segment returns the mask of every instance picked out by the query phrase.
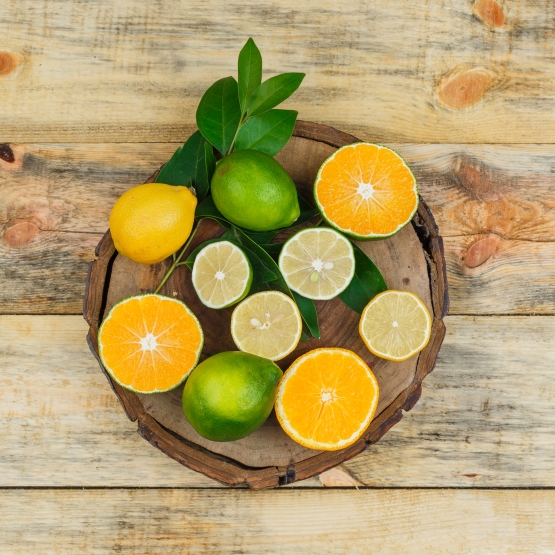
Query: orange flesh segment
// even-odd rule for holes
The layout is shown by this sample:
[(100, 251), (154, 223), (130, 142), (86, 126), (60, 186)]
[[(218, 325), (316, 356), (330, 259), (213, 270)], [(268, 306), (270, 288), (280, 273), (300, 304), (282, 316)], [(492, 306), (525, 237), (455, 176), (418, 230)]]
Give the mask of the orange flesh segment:
[(180, 383), (195, 365), (202, 345), (202, 334), (199, 324), (182, 303), (152, 295), (133, 298), (116, 306), (103, 324), (99, 338), (103, 361), (118, 382), (137, 391), (144, 392), (165, 391)]
[(377, 145), (362, 143), (340, 149), (323, 167), (316, 185), (316, 193), (318, 202), (326, 217), (340, 229), (363, 236), (376, 235), (390, 235), (399, 229), (413, 216), (418, 200), (415, 179), (401, 158), (388, 148)]
[(318, 349), (298, 359), (288, 371), (289, 376), (284, 385), (278, 401), (280, 408), (278, 418), (280, 413), (285, 417), (286, 423), (294, 432), (293, 438), (303, 444), (313, 448), (325, 448), (334, 445), (341, 447), (349, 445), (358, 439), (370, 422), (375, 412), (379, 395), (379, 389), (376, 379), (362, 359), (350, 351), (342, 349)]

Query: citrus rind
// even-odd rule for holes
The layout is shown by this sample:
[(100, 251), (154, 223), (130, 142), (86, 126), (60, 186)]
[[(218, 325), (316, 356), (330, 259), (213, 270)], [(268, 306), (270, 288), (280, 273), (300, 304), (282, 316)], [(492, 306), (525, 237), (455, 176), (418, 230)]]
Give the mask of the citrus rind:
[[(203, 305), (213, 309), (221, 309), (230, 307), (244, 299), (248, 293), (252, 284), (253, 274), (252, 266), (246, 254), (236, 245), (228, 241), (217, 241), (206, 246), (199, 252), (195, 260), (192, 271), (192, 283), (199, 299)], [(228, 299), (223, 303), (219, 304), (211, 303), (210, 299), (206, 299), (202, 294), (199, 280), (198, 271), (199, 265), (206, 256), (209, 251), (219, 248), (223, 244), (231, 247), (233, 252), (240, 254), (242, 263), (246, 266), (248, 273), (247, 278), (244, 282), (244, 286), (241, 292)]]
[[(284, 358), (296, 349), (302, 334), (302, 318), (299, 310), (295, 302), (287, 295), (278, 291), (266, 291), (257, 293), (248, 297), (236, 306), (232, 314), (230, 327), (233, 340), (235, 344), (240, 351), (252, 354), (266, 358), (272, 361), (277, 361)], [(238, 325), (238, 319), (242, 311), (256, 298), (265, 295), (269, 295), (279, 297), (282, 301), (287, 302), (296, 318), (297, 329), (294, 337), (293, 337), (289, 347), (283, 351), (268, 357), (268, 353), (263, 354), (259, 352), (253, 352), (245, 348), (244, 343), (238, 335), (236, 330)]]
[[(414, 174), (408, 165), (399, 153), (385, 146), (374, 143), (359, 142), (346, 145), (338, 149), (322, 163), (315, 180), (313, 190), (313, 194), (316, 205), (323, 219), (332, 227), (352, 238), (358, 240), (365, 241), (385, 239), (393, 236), (403, 229), (412, 220), (418, 209), (419, 201), (419, 196), (417, 184)], [(385, 234), (372, 233), (368, 234), (360, 234), (348, 229), (342, 228), (332, 221), (325, 213), (325, 209), (319, 201), (317, 191), (322, 172), (328, 162), (334, 159), (338, 153), (346, 149), (356, 147), (359, 145), (369, 145), (377, 147), (380, 149), (385, 149), (395, 154), (412, 176), (414, 181), (414, 191), (416, 200), (414, 208), (409, 217), (403, 222), (399, 224), (393, 232)]]
[[(359, 333), (368, 350), (378, 357), (394, 362), (402, 362), (421, 352), (428, 344), (431, 336), (432, 318), (428, 309), (419, 297), (412, 292), (396, 290), (388, 290), (376, 295), (363, 310), (359, 323)], [(426, 336), (419, 346), (413, 349), (405, 355), (401, 357), (396, 357), (378, 350), (365, 335), (363, 329), (365, 320), (372, 309), (380, 300), (383, 296), (390, 294), (401, 294), (409, 296), (413, 298), (426, 316), (427, 322)]]
[[(157, 294), (147, 294), (143, 295), (136, 295), (124, 298), (113, 306), (110, 310), (107, 316), (103, 320), (98, 332), (98, 353), (103, 366), (112, 379), (122, 387), (133, 392), (143, 394), (165, 393), (179, 387), (188, 377), (197, 365), (204, 345), (204, 333), (197, 317), (185, 303), (177, 299)], [(179, 381), (168, 388), (158, 390), (144, 391), (138, 390), (124, 383), (117, 378), (113, 371), (106, 362), (104, 357), (102, 341), (102, 330), (105, 323), (109, 320), (116, 308), (120, 307), (130, 301), (147, 296), (151, 296), (174, 302), (185, 308), (186, 312), (190, 315), (197, 324), (200, 335), (200, 342), (196, 354), (195, 360), (190, 369)]]
[[(355, 273), (355, 264), (354, 249), (352, 244), (349, 239), (335, 229), (331, 229), (326, 227), (321, 228), (315, 227), (307, 227), (298, 232), (287, 240), (284, 244), (281, 250), (278, 261), (279, 266), (285, 280), (290, 289), (303, 296), (315, 300), (329, 300), (339, 295), (350, 285)], [(302, 236), (308, 233), (331, 233), (346, 246), (349, 252), (349, 257), (352, 263), (348, 275), (344, 276), (344, 283), (330, 294), (311, 295), (311, 294), (292, 283), (288, 275), (284, 270), (284, 260), (292, 243), (298, 240)]]
[[(310, 449), (328, 451), (334, 451), (346, 448), (355, 443), (364, 433), (373, 419), (377, 409), (380, 393), (379, 385), (375, 376), (363, 359), (348, 349), (336, 348), (320, 348), (308, 352), (297, 359), (293, 363), (285, 372), (278, 386), (275, 405), (275, 410), (277, 418), (282, 428), (288, 436), (296, 442)], [(296, 370), (302, 362), (311, 357), (315, 357), (324, 352), (342, 352), (347, 356), (358, 361), (361, 367), (365, 369), (370, 380), (372, 382), (375, 393), (372, 404), (365, 419), (361, 423), (358, 429), (348, 438), (335, 443), (328, 443), (318, 442), (300, 435), (291, 424), (286, 414), (281, 401), (288, 380), (294, 375)]]

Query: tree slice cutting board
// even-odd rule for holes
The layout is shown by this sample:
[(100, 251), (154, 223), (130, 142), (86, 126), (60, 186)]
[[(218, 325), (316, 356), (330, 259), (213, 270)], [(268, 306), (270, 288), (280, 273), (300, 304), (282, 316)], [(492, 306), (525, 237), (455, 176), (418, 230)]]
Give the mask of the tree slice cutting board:
[[(285, 484), (310, 477), (353, 457), (375, 442), (402, 418), (402, 411), (409, 411), (420, 397), (422, 380), (432, 370), (445, 333), (443, 319), (448, 309), (447, 285), (442, 242), (430, 211), (422, 199), (413, 223), (390, 239), (357, 243), (370, 257), (381, 271), (389, 288), (413, 291), (424, 301), (433, 316), (432, 339), (421, 353), (402, 363), (391, 362), (377, 358), (368, 351), (358, 334), (359, 316), (337, 299), (316, 302), (322, 338), (301, 343), (293, 353), (278, 363), (284, 371), (300, 355), (314, 348), (331, 346), (351, 349), (369, 364), (378, 379), (381, 394), (376, 415), (366, 432), (354, 445), (339, 451), (325, 452), (308, 449), (292, 441), (281, 429), (273, 413), (261, 428), (249, 436), (238, 441), (221, 443), (207, 440), (198, 435), (184, 417), (181, 406), (182, 386), (168, 393), (149, 395), (138, 395), (121, 387), (106, 375), (130, 419), (138, 422), (139, 433), (151, 443), (182, 464), (227, 484), (246, 483), (249, 487), (257, 489)], [(90, 326), (88, 344), (98, 361), (97, 332), (102, 319), (116, 302), (131, 295), (151, 292), (158, 286), (172, 259), (150, 266), (140, 265), (118, 254), (108, 231), (96, 249), (97, 259), (91, 263), (85, 296), (84, 316)], [(301, 195), (312, 202), (312, 188), (319, 166), (340, 146), (359, 141), (354, 137), (325, 126), (298, 121), (293, 137), (277, 158), (293, 178)], [(174, 272), (160, 293), (183, 300), (198, 317), (206, 337), (201, 360), (221, 351), (236, 350), (229, 331), (232, 308), (221, 310), (209, 309), (200, 303), (191, 283), (191, 271), (185, 266), (180, 266)], [(222, 235), (226, 230), (212, 220), (203, 220), (191, 246), (191, 250), (207, 239)]]

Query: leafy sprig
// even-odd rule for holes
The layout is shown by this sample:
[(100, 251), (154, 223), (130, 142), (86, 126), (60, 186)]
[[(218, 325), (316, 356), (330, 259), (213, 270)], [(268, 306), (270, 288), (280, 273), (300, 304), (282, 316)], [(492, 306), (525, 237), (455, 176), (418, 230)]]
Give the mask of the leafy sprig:
[[(238, 80), (230, 76), (217, 81), (203, 94), (196, 112), (197, 130), (159, 171), (156, 181), (170, 185), (194, 187), (198, 202), (195, 215), (195, 226), (188, 240), (181, 250), (173, 255), (173, 262), (156, 291), (160, 290), (176, 267), (185, 265), (192, 269), (196, 256), (208, 244), (223, 240), (231, 241), (244, 251), (253, 269), (253, 280), (250, 293), (268, 290), (279, 290), (295, 300), (303, 320), (302, 340), (320, 337), (317, 312), (314, 302), (290, 290), (276, 262), (283, 243), (271, 243), (277, 234), (309, 222), (319, 211), (299, 196), (300, 216), (291, 227), (267, 232), (254, 232), (234, 226), (218, 211), (210, 194), (210, 184), (215, 170), (217, 158), (225, 157), (237, 150), (252, 149), (274, 156), (280, 152), (292, 136), (298, 112), (275, 108), (297, 90), (305, 77), (305, 73), (286, 73), (274, 76), (262, 82), (262, 56), (253, 39), (249, 38), (239, 54), (238, 65)], [(374, 295), (386, 289), (385, 282), (378, 269), (362, 250), (355, 245), (355, 275), (350, 285), (339, 297), (348, 306), (359, 313)], [(214, 219), (227, 230), (221, 238), (206, 241), (197, 247), (182, 261), (203, 218)]]

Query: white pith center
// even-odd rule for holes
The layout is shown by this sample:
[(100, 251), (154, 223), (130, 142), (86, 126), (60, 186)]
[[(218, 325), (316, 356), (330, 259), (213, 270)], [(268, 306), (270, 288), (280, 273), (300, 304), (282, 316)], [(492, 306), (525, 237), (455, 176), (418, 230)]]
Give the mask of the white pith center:
[(393, 321), (392, 326), (395, 328), (397, 328), (399, 325), (397, 321)]
[(266, 320), (263, 324), (258, 318), (253, 318), (249, 321), (252, 326), (257, 329), (262, 330), (270, 328), (271, 324), (270, 317), (271, 319), (271, 313), (267, 312), (265, 314)]
[(324, 263), (319, 259), (312, 261), (312, 266), (314, 270), (311, 275), (311, 280), (314, 284), (319, 278), (319, 273), (323, 270), (331, 270), (334, 266), (334, 262), (328, 262)]
[(221, 271), (217, 271), (215, 275), (216, 279), (221, 280), (223, 280), (225, 277), (225, 273)]
[(335, 391), (330, 389), (326, 389), (328, 390), (323, 390), (321, 393), (321, 402), (324, 403), (329, 402), (335, 400)]
[(156, 350), (158, 344), (157, 343), (156, 337), (155, 335), (151, 333), (146, 333), (148, 334), (144, 337), (140, 339), (141, 347), (142, 351), (152, 351)]
[(358, 188), (357, 189), (357, 193), (362, 196), (363, 199), (366, 200), (373, 197), (374, 191), (373, 185), (369, 183), (359, 182)]

